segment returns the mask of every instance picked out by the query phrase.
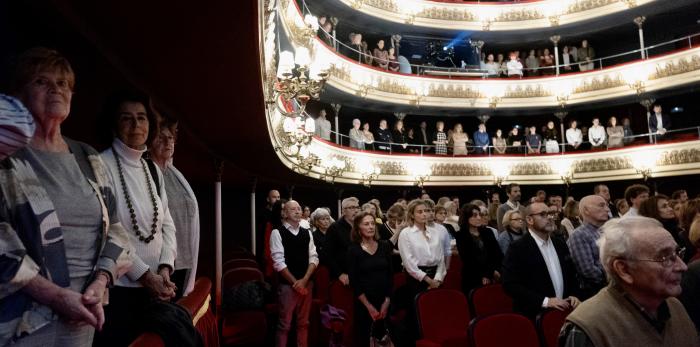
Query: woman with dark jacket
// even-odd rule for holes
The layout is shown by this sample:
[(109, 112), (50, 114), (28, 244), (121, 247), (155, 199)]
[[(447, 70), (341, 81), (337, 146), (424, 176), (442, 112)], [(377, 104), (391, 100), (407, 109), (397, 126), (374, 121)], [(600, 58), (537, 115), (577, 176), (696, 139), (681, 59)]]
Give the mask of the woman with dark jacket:
[(675, 216), (673, 209), (669, 203), (669, 198), (664, 195), (660, 194), (655, 196), (650, 196), (649, 199), (642, 203), (639, 209), (639, 215), (655, 219), (662, 223), (665, 229), (669, 231), (679, 247), (685, 247), (686, 251), (683, 261), (687, 263), (696, 253), (696, 249), (690, 241), (688, 237), (688, 232), (679, 226), (679, 222)]
[(394, 145), (393, 150), (400, 153), (408, 152), (408, 139), (406, 131), (401, 120), (398, 119), (392, 132), (392, 137)]
[(462, 261), (462, 286), (463, 292), (467, 295), (473, 289), (496, 282), (500, 280), (500, 273), (503, 256), (499, 245), (492, 231), (488, 230), (486, 227), (488, 221), (481, 216), (479, 207), (473, 204), (466, 204), (462, 209), (462, 213), (459, 223), (461, 232), (456, 233), (456, 242), (459, 255)]

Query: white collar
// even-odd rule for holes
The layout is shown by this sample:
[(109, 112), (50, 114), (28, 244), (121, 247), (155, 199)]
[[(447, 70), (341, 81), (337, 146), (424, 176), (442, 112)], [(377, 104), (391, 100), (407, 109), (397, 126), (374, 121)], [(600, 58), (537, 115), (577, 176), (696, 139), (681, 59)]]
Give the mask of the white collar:
[(132, 166), (141, 167), (140, 160), (144, 152), (147, 150), (144, 146), (144, 150), (136, 150), (128, 146), (119, 139), (115, 138), (112, 144), (112, 147), (116, 153), (124, 163)]
[(506, 204), (512, 208), (510, 209), (518, 209), (520, 205), (520, 203), (519, 202), (513, 203), (509, 200), (508, 201), (507, 199)]
[(550, 243), (551, 237), (550, 237), (546, 240), (542, 239), (540, 236), (528, 229), (528, 231), (535, 241), (538, 246), (540, 248), (548, 246)]

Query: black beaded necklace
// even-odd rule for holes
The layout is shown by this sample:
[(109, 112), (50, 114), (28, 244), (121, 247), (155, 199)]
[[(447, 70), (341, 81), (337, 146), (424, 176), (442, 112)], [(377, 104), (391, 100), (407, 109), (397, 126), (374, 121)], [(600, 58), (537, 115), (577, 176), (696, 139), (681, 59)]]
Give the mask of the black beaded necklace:
[(143, 158), (139, 158), (145, 175), (149, 194), (150, 195), (154, 211), (153, 216), (153, 223), (151, 226), (151, 234), (146, 237), (139, 229), (135, 213), (126, 185), (120, 160), (114, 148), (112, 146), (112, 151), (116, 161), (120, 180), (127, 206), (129, 209), (133, 230), (140, 241), (147, 243), (153, 240), (157, 231), (158, 211), (157, 202), (151, 184), (150, 176)]

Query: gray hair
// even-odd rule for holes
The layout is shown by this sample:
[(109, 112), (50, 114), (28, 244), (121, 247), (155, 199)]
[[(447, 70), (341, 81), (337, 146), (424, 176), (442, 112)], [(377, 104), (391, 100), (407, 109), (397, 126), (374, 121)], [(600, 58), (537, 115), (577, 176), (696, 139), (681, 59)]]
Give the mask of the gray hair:
[(341, 205), (341, 206), (343, 209), (347, 207), (350, 203), (355, 203), (359, 205), (359, 199), (358, 199), (354, 197), (349, 197), (347, 198), (342, 200)]
[(502, 224), (504, 227), (508, 226), (511, 220), (513, 214), (520, 214), (522, 219), (523, 217), (520, 210), (518, 209), (514, 209), (516, 210), (510, 210), (505, 213), (502, 220)]
[(314, 226), (319, 219), (326, 217), (330, 218), (331, 223), (335, 221), (334, 220), (331, 216), (327, 208), (317, 208), (312, 212), (310, 216), (312, 226), (313, 224)]
[(627, 258), (631, 257), (638, 252), (637, 246), (633, 240), (633, 234), (645, 230), (656, 228), (663, 228), (663, 225), (655, 219), (641, 216), (631, 216), (624, 218), (618, 218), (612, 219), (607, 222), (601, 227), (600, 231), (602, 235), (598, 242), (601, 263), (605, 270), (608, 280), (613, 284), (617, 283), (619, 278), (613, 267), (613, 261), (619, 258)]

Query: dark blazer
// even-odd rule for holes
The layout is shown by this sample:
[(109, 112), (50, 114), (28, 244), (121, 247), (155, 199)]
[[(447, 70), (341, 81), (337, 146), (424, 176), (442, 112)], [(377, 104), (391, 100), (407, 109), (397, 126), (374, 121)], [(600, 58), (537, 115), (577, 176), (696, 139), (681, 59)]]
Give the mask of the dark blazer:
[[(656, 115), (652, 112), (649, 117), (649, 128), (651, 132), (657, 132), (658, 130)], [(664, 129), (669, 130), (671, 129), (671, 121), (670, 117), (666, 114), (662, 114), (662, 120), (663, 124), (662, 124)]]
[[(541, 310), (544, 297), (555, 297), (555, 291), (544, 259), (534, 239), (527, 231), (524, 236), (510, 245), (504, 260), (502, 277), (504, 289), (513, 299), (513, 308), (517, 312), (534, 319)], [(578, 286), (575, 268), (567, 246), (561, 239), (549, 237), (553, 243), (558, 256), (564, 282), (564, 298), (572, 295), (576, 296), (578, 292)]]
[(468, 225), (460, 225), (462, 231), (455, 233), (456, 244), (460, 258), (462, 261), (462, 288), (466, 296), (470, 290), (482, 286), (482, 278), (486, 277), (492, 280), (494, 271), (501, 271), (501, 267), (503, 256), (499, 245), (490, 229), (482, 227), (479, 230), (486, 257), (479, 257), (478, 252), (477, 241), (471, 236)]
[(348, 272), (347, 260), (346, 253), (351, 244), (351, 232), (352, 226), (342, 217), (330, 225), (327, 231), (326, 238), (326, 251), (331, 278), (334, 279), (338, 278), (343, 273), (347, 274)]

